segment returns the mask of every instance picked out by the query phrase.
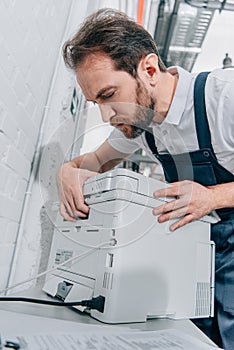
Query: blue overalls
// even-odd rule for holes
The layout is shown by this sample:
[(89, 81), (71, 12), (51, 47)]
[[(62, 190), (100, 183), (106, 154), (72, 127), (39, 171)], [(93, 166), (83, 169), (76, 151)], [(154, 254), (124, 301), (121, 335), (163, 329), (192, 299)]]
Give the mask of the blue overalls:
[[(146, 142), (154, 155), (162, 165), (164, 171), (165, 177), (168, 182), (175, 182), (185, 180), (191, 180), (199, 183), (205, 186), (209, 186), (234, 181), (234, 175), (219, 164), (213, 150), (208, 122), (206, 112), (204, 90), (208, 73), (204, 72), (199, 74), (195, 80), (194, 91), (194, 106), (196, 130), (199, 147), (199, 150), (181, 154), (174, 155), (158, 153), (153, 135), (147, 131), (145, 133)], [(234, 208), (225, 208), (216, 210), (221, 219), (220, 222), (211, 225), (211, 239), (216, 243), (215, 272), (215, 314), (214, 318), (194, 319), (194, 323), (200, 328), (215, 342), (226, 350), (234, 350)]]

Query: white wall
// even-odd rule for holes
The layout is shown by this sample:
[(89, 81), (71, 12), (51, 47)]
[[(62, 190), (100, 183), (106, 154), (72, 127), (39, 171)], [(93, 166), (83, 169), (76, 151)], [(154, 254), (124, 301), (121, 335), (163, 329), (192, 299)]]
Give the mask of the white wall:
[[(0, 45), (1, 49), (0, 66), (0, 172), (1, 179), (0, 186), (0, 290), (37, 274), (38, 270), (46, 270), (54, 222), (57, 208), (53, 206), (57, 199), (55, 179), (57, 169), (63, 161), (69, 158), (75, 131), (77, 141), (73, 150), (74, 154), (79, 154), (86, 121), (86, 112), (80, 114), (79, 120), (69, 112), (73, 91), (76, 84), (74, 75), (66, 70), (61, 55), (61, 47), (64, 41), (74, 33), (84, 18), (96, 9), (103, 6), (102, 1), (86, 0), (2, 0), (0, 4)], [(117, 6), (119, 2), (115, 0), (111, 4)]]
[[(111, 130), (108, 126), (102, 124), (99, 112), (93, 108), (83, 112), (78, 116), (71, 115), (70, 108), (74, 86), (79, 92), (74, 75), (65, 68), (61, 55), (61, 46), (77, 29), (85, 16), (99, 8), (106, 6), (117, 8), (127, 12), (134, 18), (137, 0), (132, 1), (106, 0), (0, 0), (0, 6), (0, 156), (0, 290), (8, 286), (22, 281), (46, 269), (55, 219), (58, 207), (54, 203), (58, 200), (55, 180), (57, 170), (62, 162), (70, 157), (72, 144), (74, 140), (73, 156), (97, 147)], [(20, 288), (28, 288), (29, 284)]]
[(0, 0), (0, 46), (1, 50), (0, 63), (0, 175), (1, 179), (0, 186), (0, 289), (6, 286), (13, 256), (22, 209), (37, 141), (54, 70), (59, 53), (64, 30), (72, 0)]

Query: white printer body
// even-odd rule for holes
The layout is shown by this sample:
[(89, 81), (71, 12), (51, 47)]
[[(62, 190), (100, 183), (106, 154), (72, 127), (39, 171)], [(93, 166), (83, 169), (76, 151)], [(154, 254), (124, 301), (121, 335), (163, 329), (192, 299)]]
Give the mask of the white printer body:
[[(49, 267), (55, 267), (54, 271), (48, 274), (43, 290), (50, 295), (58, 297), (65, 301), (77, 301), (94, 297), (101, 295), (105, 297), (104, 311), (90, 310), (91, 316), (103, 322), (114, 323), (142, 322), (149, 318), (165, 317), (178, 319), (187, 318), (208, 317), (213, 315), (214, 295), (214, 245), (210, 238), (210, 224), (207, 218), (195, 221), (173, 232), (169, 232), (169, 225), (173, 222), (158, 223), (157, 218), (152, 213), (153, 208), (162, 204), (169, 199), (164, 198), (158, 199), (153, 198), (153, 192), (157, 189), (168, 186), (168, 184), (125, 169), (118, 168), (90, 179), (86, 182), (83, 189), (84, 197), (90, 208), (89, 217), (84, 220), (78, 220), (74, 223), (66, 221), (59, 215), (55, 227), (49, 262)], [(70, 258), (82, 254), (82, 256), (64, 266), (56, 267), (60, 263)], [(105, 243), (101, 248), (91, 248)], [(84, 307), (76, 307), (83, 311)]]

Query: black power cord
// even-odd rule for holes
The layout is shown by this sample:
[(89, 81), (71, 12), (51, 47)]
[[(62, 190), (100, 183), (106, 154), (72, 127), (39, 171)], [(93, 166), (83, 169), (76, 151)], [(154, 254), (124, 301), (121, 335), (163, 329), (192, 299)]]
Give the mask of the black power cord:
[(66, 307), (73, 306), (82, 306), (87, 307), (90, 309), (96, 310), (102, 313), (104, 312), (105, 299), (106, 298), (102, 296), (98, 296), (89, 300), (85, 300), (70, 302), (61, 302), (38, 299), (23, 297), (0, 297), (0, 302), (12, 302), (10, 301), (19, 302), (24, 302), (40, 304), (58, 306), (68, 306)]

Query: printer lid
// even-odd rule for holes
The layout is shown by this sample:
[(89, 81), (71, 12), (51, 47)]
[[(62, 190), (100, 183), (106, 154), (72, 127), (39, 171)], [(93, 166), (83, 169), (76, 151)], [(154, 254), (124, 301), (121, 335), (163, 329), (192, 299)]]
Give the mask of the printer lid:
[[(102, 201), (107, 201), (113, 199), (119, 199), (128, 200), (128, 198), (139, 204), (153, 206), (153, 202), (156, 200), (153, 194), (156, 190), (168, 187), (171, 185), (157, 179), (148, 177), (130, 170), (122, 168), (116, 168), (109, 171), (98, 175), (91, 178), (86, 181), (83, 187), (83, 194), (85, 199), (89, 199), (86, 203), (91, 204), (96, 202), (95, 198), (97, 194), (104, 194), (97, 200)], [(199, 220), (211, 223), (217, 223), (220, 219), (216, 212), (214, 211), (209, 214), (204, 216)], [(174, 198), (163, 197), (157, 198), (157, 200), (165, 202), (171, 201)]]
[(84, 196), (88, 196), (99, 193), (115, 190), (124, 190), (144, 195), (153, 198), (153, 192), (158, 189), (169, 187), (167, 183), (160, 181), (156, 179), (147, 177), (143, 175), (124, 168), (117, 168), (104, 173), (103, 173), (91, 178), (86, 181), (83, 187), (83, 192)]

